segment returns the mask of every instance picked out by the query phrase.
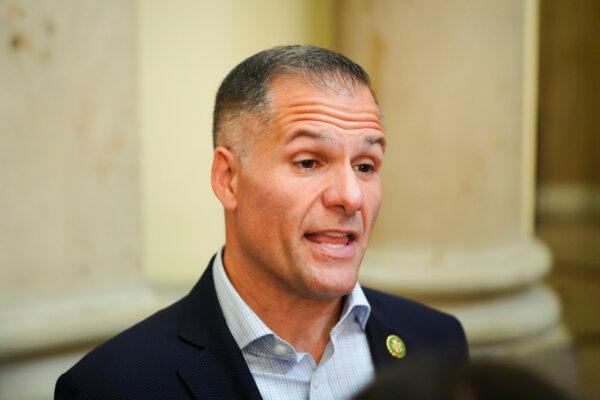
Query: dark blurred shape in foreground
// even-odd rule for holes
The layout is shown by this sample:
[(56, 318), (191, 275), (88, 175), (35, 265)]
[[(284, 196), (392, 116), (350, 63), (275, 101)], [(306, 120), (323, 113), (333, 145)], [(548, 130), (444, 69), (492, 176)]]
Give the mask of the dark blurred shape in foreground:
[(454, 368), (425, 361), (420, 362), (417, 368), (412, 367), (408, 375), (402, 365), (385, 372), (368, 388), (359, 395), (356, 400), (416, 399), (423, 400), (555, 400), (568, 400), (573, 398), (564, 393), (532, 372), (522, 367), (490, 360), (473, 361), (469, 366), (462, 368)]

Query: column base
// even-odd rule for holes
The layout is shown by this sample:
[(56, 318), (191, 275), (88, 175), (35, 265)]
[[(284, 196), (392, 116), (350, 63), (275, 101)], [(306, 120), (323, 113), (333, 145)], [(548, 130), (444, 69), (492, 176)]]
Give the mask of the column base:
[(520, 365), (533, 371), (558, 388), (570, 394), (575, 398), (580, 398), (583, 391), (580, 379), (576, 352), (571, 335), (563, 325), (557, 325), (544, 332), (535, 335), (501, 343), (492, 343), (471, 346), (471, 355), (472, 359), (492, 358)]
[(455, 251), (437, 252), (433, 250), (413, 251), (398, 250), (398, 248), (374, 248), (366, 253), (359, 279), (364, 285), (395, 293), (421, 296), (451, 296), (474, 295), (492, 292), (499, 292), (529, 285), (539, 280), (549, 271), (551, 264), (551, 254), (540, 240), (526, 238), (506, 245), (478, 251)]
[(523, 290), (510, 292), (491, 297), (477, 298), (457, 304), (448, 305), (440, 304), (432, 304), (459, 318), (464, 327), (471, 347), (476, 348), (485, 348), (500, 343), (507, 343), (525, 338), (539, 336), (559, 325), (561, 314), (561, 308), (559, 300), (551, 288), (538, 284)]
[(58, 294), (51, 297), (34, 299), (25, 298), (20, 301), (12, 299), (13, 306), (0, 308), (0, 361), (17, 359), (37, 353), (63, 348), (71, 348), (78, 345), (104, 340), (157, 310), (162, 304), (158, 296), (140, 281), (107, 283), (94, 287), (86, 286), (85, 291), (78, 292), (74, 290), (67, 294)]
[(23, 399), (34, 400), (44, 400), (52, 398), (56, 381), (60, 375), (66, 371), (92, 348), (86, 348), (76, 351), (51, 355), (45, 355), (31, 359), (27, 359), (6, 363), (0, 364), (0, 398), (4, 400), (19, 400)]

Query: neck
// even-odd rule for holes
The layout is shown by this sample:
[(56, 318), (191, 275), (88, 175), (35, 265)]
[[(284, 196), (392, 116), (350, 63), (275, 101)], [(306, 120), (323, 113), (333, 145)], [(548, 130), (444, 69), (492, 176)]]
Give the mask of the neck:
[[(289, 343), (299, 352), (307, 352), (311, 354), (316, 363), (319, 363), (330, 339), (330, 332), (339, 319), (342, 308), (342, 298), (324, 299), (315, 299), (298, 296), (276, 284), (272, 284), (269, 277), (264, 275), (259, 269), (250, 270), (241, 262), (234, 260), (225, 252), (223, 263), (227, 275), (234, 288), (243, 300), (272, 331), (281, 338)], [(227, 267), (235, 265), (235, 269)]]

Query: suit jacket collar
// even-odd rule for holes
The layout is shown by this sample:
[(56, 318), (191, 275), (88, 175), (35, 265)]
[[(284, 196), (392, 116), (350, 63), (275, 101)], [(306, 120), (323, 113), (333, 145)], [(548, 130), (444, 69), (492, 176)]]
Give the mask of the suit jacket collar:
[(208, 267), (197, 284), (186, 298), (182, 318), (182, 327), (180, 333), (182, 339), (196, 346), (201, 350), (196, 358), (185, 367), (181, 368), (178, 373), (194, 396), (199, 399), (261, 399), (260, 393), (248, 368), (243, 356), (227, 326), (216, 295), (212, 273), (213, 257)]

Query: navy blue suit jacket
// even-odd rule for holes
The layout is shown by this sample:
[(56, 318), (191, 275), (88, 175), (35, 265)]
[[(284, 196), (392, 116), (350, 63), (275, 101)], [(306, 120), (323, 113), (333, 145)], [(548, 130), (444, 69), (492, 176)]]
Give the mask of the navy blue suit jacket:
[[(134, 399), (260, 399), (260, 394), (241, 352), (227, 326), (218, 301), (213, 281), (211, 262), (205, 273), (187, 296), (116, 336), (92, 351), (58, 379), (55, 390), (55, 399), (85, 399), (89, 400)], [(380, 372), (388, 366), (402, 364), (407, 368), (421, 357), (432, 359), (436, 362), (455, 367), (468, 361), (468, 352), (464, 332), (459, 322), (453, 317), (408, 300), (363, 288), (372, 309), (366, 328), (366, 332), (376, 373)], [(397, 360), (389, 354), (385, 344), (387, 336), (393, 334), (400, 336), (406, 345), (406, 357)]]

